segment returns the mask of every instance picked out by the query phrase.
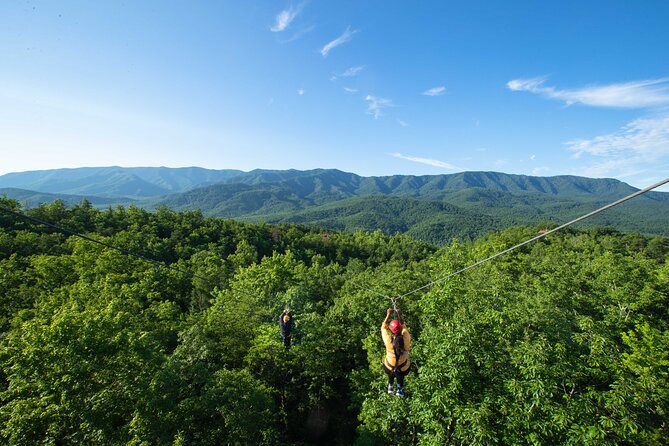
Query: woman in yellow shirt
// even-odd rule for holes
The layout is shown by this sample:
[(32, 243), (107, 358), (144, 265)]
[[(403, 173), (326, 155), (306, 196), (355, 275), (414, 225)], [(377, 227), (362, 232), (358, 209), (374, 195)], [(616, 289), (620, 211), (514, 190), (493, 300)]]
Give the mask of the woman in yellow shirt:
[(392, 309), (388, 308), (386, 317), (381, 326), (381, 334), (386, 350), (386, 354), (382, 365), (385, 372), (388, 376), (388, 393), (394, 393), (394, 381), (397, 377), (397, 387), (396, 396), (404, 397), (404, 377), (409, 371), (410, 366), (409, 355), (409, 351), (411, 340), (410, 334), (405, 324), (403, 323), (400, 311), (396, 309), (398, 320), (393, 320), (389, 323), (392, 313)]

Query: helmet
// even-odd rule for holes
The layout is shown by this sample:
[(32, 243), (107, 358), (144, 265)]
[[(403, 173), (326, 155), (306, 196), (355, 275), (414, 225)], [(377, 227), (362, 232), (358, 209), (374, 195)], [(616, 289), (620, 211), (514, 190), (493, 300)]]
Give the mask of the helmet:
[(389, 327), (391, 331), (393, 334), (397, 334), (400, 333), (401, 329), (401, 325), (399, 321), (397, 320), (392, 320), (389, 325)]

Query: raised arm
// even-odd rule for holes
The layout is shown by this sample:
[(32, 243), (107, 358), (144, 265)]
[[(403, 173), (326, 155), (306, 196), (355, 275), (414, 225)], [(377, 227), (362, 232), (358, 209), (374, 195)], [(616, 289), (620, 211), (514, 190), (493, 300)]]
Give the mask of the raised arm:
[(385, 319), (383, 323), (384, 326), (387, 326), (392, 315), (392, 309), (388, 307), (387, 312)]

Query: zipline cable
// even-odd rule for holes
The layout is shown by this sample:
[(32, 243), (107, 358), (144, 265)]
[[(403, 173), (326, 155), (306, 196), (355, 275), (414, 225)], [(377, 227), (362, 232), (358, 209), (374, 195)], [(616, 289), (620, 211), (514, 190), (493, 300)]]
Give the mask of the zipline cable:
[(370, 292), (377, 295), (385, 298), (392, 299), (390, 296), (383, 294), (379, 292), (363, 286), (358, 284), (358, 283), (351, 281), (348, 282), (352, 284), (352, 285), (356, 287)]
[(396, 299), (398, 300), (404, 297), (434, 285), (482, 264), (532, 242), (540, 239), (550, 234), (565, 228), (571, 225), (600, 213), (620, 204), (636, 197), (663, 185), (669, 183), (669, 177), (659, 182), (638, 191), (589, 213), (568, 222), (555, 228), (509, 248), (480, 261), (428, 283), (422, 286), (400, 295)]
[(135, 257), (147, 262), (149, 262), (157, 266), (179, 272), (186, 275), (191, 275), (192, 277), (200, 279), (215, 285), (222, 286), (223, 284), (213, 280), (187, 271), (170, 265), (160, 261), (152, 259), (125, 249), (112, 245), (77, 232), (22, 213), (0, 206), (0, 211), (2, 211), (27, 220), (50, 227), (57, 230), (70, 235), (82, 238), (83, 239), (106, 247), (110, 249), (118, 251), (126, 255)]

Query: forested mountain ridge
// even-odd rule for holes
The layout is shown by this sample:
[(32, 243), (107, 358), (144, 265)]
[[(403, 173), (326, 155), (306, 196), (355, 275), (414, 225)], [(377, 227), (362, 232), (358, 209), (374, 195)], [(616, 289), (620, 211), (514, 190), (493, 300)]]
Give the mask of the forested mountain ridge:
[[(566, 175), (550, 177), (541, 177), (490, 172), (464, 172), (453, 174), (429, 175), (403, 175), (364, 177), (335, 169), (293, 170), (268, 170), (258, 169), (247, 172), (236, 170), (217, 170), (194, 167), (183, 168), (143, 167), (123, 168), (125, 167), (105, 167), (59, 169), (11, 173), (0, 176), (0, 187), (11, 187), (42, 192), (68, 194), (85, 194), (93, 195), (104, 193), (108, 196), (123, 196), (123, 190), (133, 192), (133, 181), (144, 183), (145, 188), (140, 194), (145, 197), (184, 192), (197, 188), (218, 183), (236, 183), (254, 185), (282, 183), (286, 186), (300, 191), (300, 195), (310, 195), (320, 192), (339, 192), (350, 197), (374, 194), (421, 197), (440, 199), (450, 192), (473, 188), (518, 193), (535, 193), (569, 197), (591, 196), (600, 199), (629, 194), (636, 189), (618, 180), (610, 179), (596, 179)], [(657, 199), (669, 201), (665, 194), (656, 194)]]
[[(0, 442), (13, 445), (54, 444), (190, 444), (205, 445), (238, 444), (298, 445), (311, 444), (613, 444), (658, 445), (668, 439), (669, 384), (669, 239), (600, 229), (581, 231), (569, 228), (449, 279), (419, 290), (422, 286), (536, 235), (540, 227), (514, 227), (471, 242), (455, 242), (438, 250), (408, 237), (359, 232), (324, 232), (299, 225), (250, 224), (161, 208), (152, 213), (134, 206), (99, 210), (84, 202), (69, 208), (58, 202), (23, 210), (18, 202), (0, 198), (0, 206), (66, 227), (125, 250), (171, 265), (169, 269), (5, 213), (0, 213)], [(412, 336), (410, 356), (415, 368), (406, 378), (405, 399), (386, 393), (387, 380), (380, 367), (385, 349), (378, 329), (390, 303), (384, 296), (412, 292), (398, 301)], [(291, 349), (286, 351), (279, 335), (278, 315), (289, 304), (296, 322)], [(384, 196), (381, 208), (401, 206), (405, 200)]]
[[(295, 222), (316, 225), (329, 229), (368, 230), (400, 231), (439, 245), (450, 242), (453, 237), (474, 237), (515, 224), (562, 223), (629, 194), (637, 189), (613, 179), (594, 179), (572, 176), (536, 177), (488, 172), (466, 172), (449, 175), (363, 177), (334, 169), (297, 170), (209, 171), (195, 168), (183, 169), (153, 168), (100, 168), (105, 173), (103, 185), (87, 183), (94, 180), (95, 169), (73, 169), (78, 177), (65, 181), (62, 176), (69, 171), (54, 171), (40, 182), (38, 173), (22, 173), (24, 183), (56, 185), (52, 177), (60, 177), (60, 186), (107, 190), (107, 195), (126, 189), (147, 194), (151, 191), (192, 187), (198, 181), (206, 186), (192, 188), (184, 192), (148, 197), (132, 203), (150, 210), (163, 206), (182, 211), (200, 209), (205, 215), (241, 219), (246, 221)], [(669, 193), (651, 192), (584, 224), (592, 226), (613, 225), (619, 229), (654, 234), (669, 235)], [(5, 189), (7, 197), (20, 199), (24, 204), (33, 205), (48, 198), (42, 193), (28, 194)], [(126, 178), (129, 174), (138, 181), (151, 181), (149, 187), (137, 189), (136, 181), (123, 181), (115, 187), (107, 184), (119, 176)], [(116, 203), (90, 195), (86, 195), (95, 206), (131, 203), (128, 199), (118, 198)], [(79, 202), (82, 195), (71, 197), (59, 195), (67, 203)], [(380, 208), (379, 203), (394, 204), (389, 208)], [(423, 217), (419, 220), (414, 217), (416, 211)], [(397, 212), (390, 216), (390, 208)]]
[(367, 196), (365, 197), (355, 197), (309, 208), (305, 210), (280, 214), (261, 215), (247, 220), (259, 220), (271, 223), (289, 223), (306, 224), (330, 229), (352, 231), (361, 229), (372, 231), (379, 229), (386, 234), (402, 233), (416, 239), (429, 242), (437, 246), (454, 239), (469, 240), (494, 229), (504, 227), (504, 222), (494, 217), (441, 202), (382, 196)]
[[(396, 230), (439, 245), (449, 242), (453, 237), (468, 234), (473, 237), (514, 224), (563, 223), (636, 191), (630, 186), (616, 180), (595, 180), (571, 176), (546, 178), (470, 172), (453, 175), (413, 177), (409, 176), (377, 177), (364, 178), (342, 171), (318, 171), (269, 172), (257, 171), (231, 179), (227, 183), (210, 186), (152, 201), (149, 209), (162, 205), (178, 210), (201, 209), (206, 215), (237, 218), (249, 221), (296, 222), (337, 229)], [(625, 230), (656, 234), (669, 235), (669, 193), (649, 193), (585, 224), (593, 226), (612, 225)], [(395, 214), (390, 215), (391, 208), (381, 209), (379, 203), (394, 203)], [(416, 219), (414, 211), (418, 208), (423, 219)], [(468, 215), (459, 221), (457, 215)]]

